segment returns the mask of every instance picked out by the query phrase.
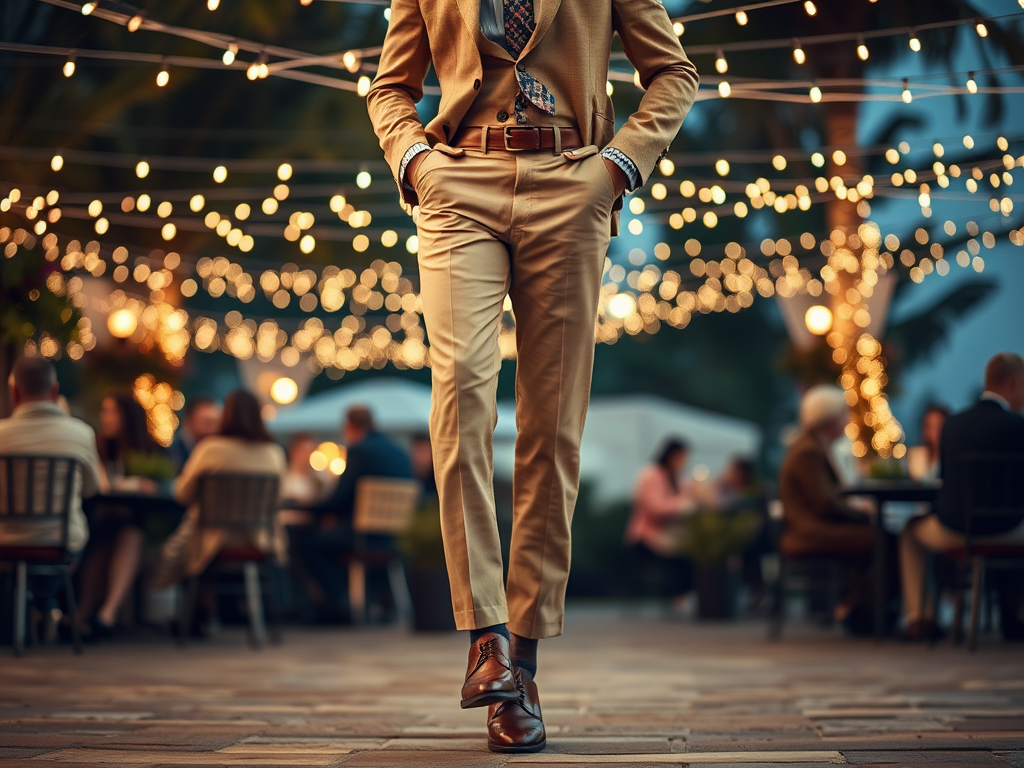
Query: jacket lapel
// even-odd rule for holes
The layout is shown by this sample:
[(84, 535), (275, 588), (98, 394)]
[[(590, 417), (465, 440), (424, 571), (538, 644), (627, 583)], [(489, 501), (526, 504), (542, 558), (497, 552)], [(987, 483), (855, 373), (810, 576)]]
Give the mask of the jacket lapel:
[(479, 12), (480, 12), (479, 5), (480, 0), (457, 0), (460, 11), (473, 39), (477, 40), (479, 36), (480, 21)]
[(519, 58), (521, 59), (533, 50), (546, 33), (558, 11), (561, 0), (535, 0), (535, 14), (536, 26), (533, 34), (527, 43)]

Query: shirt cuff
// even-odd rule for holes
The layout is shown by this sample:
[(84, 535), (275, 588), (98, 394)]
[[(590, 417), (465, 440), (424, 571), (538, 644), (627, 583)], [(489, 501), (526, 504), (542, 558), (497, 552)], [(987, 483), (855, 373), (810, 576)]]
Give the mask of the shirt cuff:
[(403, 156), (399, 169), (399, 182), (406, 190), (414, 191), (411, 185), (406, 182), (406, 170), (409, 163), (413, 157), (423, 152), (430, 151), (430, 146), (422, 142), (417, 142), (410, 147)]
[(627, 192), (631, 193), (637, 190), (641, 185), (641, 175), (639, 170), (635, 163), (626, 155), (618, 149), (611, 147), (607, 147), (601, 151), (600, 155), (605, 158), (615, 163), (625, 174), (628, 180)]

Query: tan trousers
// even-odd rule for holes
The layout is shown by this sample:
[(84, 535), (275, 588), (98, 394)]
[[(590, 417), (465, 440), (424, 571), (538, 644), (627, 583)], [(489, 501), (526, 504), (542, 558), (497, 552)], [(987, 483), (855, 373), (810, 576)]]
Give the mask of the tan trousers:
[[(927, 575), (928, 553), (948, 550), (963, 546), (965, 542), (964, 536), (945, 527), (934, 513), (910, 522), (903, 531), (900, 540), (900, 561), (904, 610), (908, 623), (923, 618), (924, 607), (921, 602), (922, 590)], [(980, 538), (979, 543), (1024, 544), (1024, 523), (1013, 530), (999, 536)]]
[[(417, 186), (420, 202), (418, 225), (421, 295), (430, 348), (433, 387), (430, 426), (446, 556), (458, 629), (474, 629), (505, 622), (513, 634), (536, 639), (560, 634), (570, 559), (570, 524), (578, 491), (579, 449), (591, 385), (596, 314), (610, 228), (614, 183), (595, 146), (576, 150), (575, 157), (550, 153), (512, 153), (454, 149), (439, 145), (420, 162)], [(493, 433), (496, 423), (496, 385), (501, 362), (497, 338), (506, 295), (510, 296), (517, 324), (516, 415), (518, 429), (513, 484), (513, 527), (506, 587), (493, 496)]]

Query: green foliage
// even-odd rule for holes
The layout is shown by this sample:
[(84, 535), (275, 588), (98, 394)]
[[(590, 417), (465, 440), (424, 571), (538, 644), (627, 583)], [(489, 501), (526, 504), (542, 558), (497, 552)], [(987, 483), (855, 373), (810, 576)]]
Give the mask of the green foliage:
[(741, 553), (749, 544), (760, 530), (761, 520), (757, 514), (749, 511), (723, 512), (715, 510), (700, 510), (687, 519), (680, 541), (680, 550), (697, 563), (722, 563), (730, 557)]
[(62, 345), (76, 337), (80, 312), (63, 297), (52, 292), (46, 285), (47, 276), (58, 271), (56, 264), (42, 260), (38, 251), (30, 251), (14, 247), (12, 243), (8, 243), (8, 249), (16, 251), (8, 258), (0, 257), (0, 344), (13, 345), (19, 350), (30, 339), (39, 339), (43, 333), (51, 336)]
[(170, 458), (163, 453), (129, 452), (124, 458), (125, 475), (131, 477), (143, 477), (159, 482), (165, 482), (174, 478), (176, 474), (174, 465)]
[(409, 527), (400, 538), (399, 547), (412, 568), (426, 570), (445, 566), (445, 561), (438, 500), (434, 499), (421, 505), (415, 514)]

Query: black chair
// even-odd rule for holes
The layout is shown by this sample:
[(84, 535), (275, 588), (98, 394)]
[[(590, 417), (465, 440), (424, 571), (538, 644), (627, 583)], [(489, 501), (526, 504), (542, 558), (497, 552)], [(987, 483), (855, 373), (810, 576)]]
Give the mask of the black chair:
[[(273, 537), (275, 515), (279, 506), (279, 477), (274, 474), (240, 473), (212, 473), (199, 478), (198, 494), (199, 514), (196, 534), (204, 528), (222, 528), (231, 534), (247, 536), (251, 542), (261, 535), (269, 542)], [(256, 546), (236, 546), (229, 544), (220, 550), (206, 571), (226, 565), (241, 564), (250, 630), (250, 641), (253, 647), (260, 648), (266, 643), (267, 633), (264, 617), (263, 594), (267, 595), (267, 606), (272, 628), (271, 641), (280, 643), (278, 603), (267, 578), (260, 578), (270, 558), (267, 552)], [(179, 607), (178, 632), (179, 644), (184, 646), (195, 608), (195, 603), (201, 574), (186, 579)]]
[(780, 546), (786, 517), (780, 500), (776, 498), (768, 500), (768, 525), (773, 541), (772, 549), (777, 552), (778, 564), (776, 576), (769, 586), (770, 603), (767, 636), (770, 641), (777, 641), (781, 638), (786, 616), (786, 600), (792, 595), (801, 595), (810, 599), (816, 595), (823, 595), (829, 612), (839, 603), (846, 578), (847, 569), (861, 561), (857, 558), (843, 555), (823, 554), (810, 554), (798, 555), (785, 553)]
[(25, 640), (29, 573), (52, 574), (63, 576), (75, 653), (83, 652), (78, 626), (77, 608), (71, 578), (73, 560), (68, 548), (69, 522), (74, 500), (79, 491), (81, 467), (77, 460), (65, 457), (16, 455), (0, 457), (0, 522), (7, 524), (21, 523), (27, 527), (34, 524), (55, 523), (60, 528), (56, 544), (41, 546), (32, 545), (18, 546), (0, 545), (0, 561), (13, 563), (15, 584), (13, 632), (12, 646), (15, 656), (22, 656)]
[[(999, 544), (985, 541), (986, 537), (977, 532), (990, 524), (1024, 519), (1024, 454), (977, 453), (966, 456), (959, 460), (955, 469), (963, 479), (961, 504), (965, 514), (964, 546), (939, 553), (956, 564), (958, 573), (953, 631), (953, 640), (958, 643), (962, 638), (964, 592), (970, 588), (971, 595), (968, 649), (973, 652), (977, 647), (981, 609), (985, 588), (985, 576), (990, 569), (1024, 569), (1024, 544)], [(927, 600), (928, 579), (925, 584)]]
[(368, 542), (381, 537), (392, 542), (409, 528), (421, 494), (421, 486), (417, 480), (374, 477), (364, 477), (357, 482), (353, 525), (355, 544), (352, 551), (346, 554), (349, 571), (350, 606), (354, 623), (365, 624), (367, 607), (366, 594), (366, 570), (368, 566), (381, 566), (385, 567), (399, 623), (409, 626), (412, 622), (412, 605), (401, 554), (394, 546), (382, 547), (369, 546)]

